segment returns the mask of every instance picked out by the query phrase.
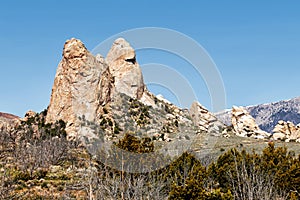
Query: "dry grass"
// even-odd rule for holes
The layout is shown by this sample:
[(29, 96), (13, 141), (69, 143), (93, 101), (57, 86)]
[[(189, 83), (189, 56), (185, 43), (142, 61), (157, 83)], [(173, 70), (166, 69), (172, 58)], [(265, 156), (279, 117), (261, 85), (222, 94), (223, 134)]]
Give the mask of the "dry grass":
[[(262, 150), (268, 146), (269, 140), (258, 139), (241, 137), (231, 134), (231, 137), (227, 138), (222, 137), (206, 136), (200, 136), (200, 135), (196, 137), (192, 147), (192, 149), (194, 149), (196, 153), (202, 153), (204, 152), (212, 155), (214, 158), (217, 157), (223, 153), (233, 148), (235, 148), (239, 150), (243, 150), (244, 149), (249, 152), (255, 151), (257, 153), (262, 153)], [(275, 145), (275, 147), (285, 147), (289, 150), (287, 151), (291, 151), (295, 152), (295, 156), (300, 155), (300, 143), (294, 142), (293, 142), (274, 141)], [(203, 143), (205, 140), (205, 138), (208, 144)]]

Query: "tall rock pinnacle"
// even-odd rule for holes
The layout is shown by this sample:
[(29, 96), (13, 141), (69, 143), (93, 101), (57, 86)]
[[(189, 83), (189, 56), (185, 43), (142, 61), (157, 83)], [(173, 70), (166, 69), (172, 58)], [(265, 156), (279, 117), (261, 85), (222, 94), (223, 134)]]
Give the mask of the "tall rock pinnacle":
[(114, 77), (115, 83), (115, 88), (116, 92), (123, 93), (129, 96), (134, 98), (141, 99), (145, 90), (145, 87), (141, 70), (136, 60), (136, 55), (134, 50), (126, 40), (122, 38), (118, 38), (120, 39), (115, 40), (106, 58), (106, 62), (108, 63), (110, 71)]
[(74, 124), (77, 124), (78, 118), (84, 116), (87, 120), (92, 121), (96, 120), (99, 109), (100, 106), (110, 101), (111, 95), (113, 88), (113, 79), (109, 71), (108, 65), (106, 64), (101, 56), (94, 57), (85, 47), (83, 43), (79, 40), (73, 38), (65, 42), (63, 53), (63, 57), (58, 67), (55, 78), (49, 107), (46, 120), (48, 122), (54, 122), (57, 120), (62, 119), (67, 122), (67, 133), (75, 133), (75, 128)]

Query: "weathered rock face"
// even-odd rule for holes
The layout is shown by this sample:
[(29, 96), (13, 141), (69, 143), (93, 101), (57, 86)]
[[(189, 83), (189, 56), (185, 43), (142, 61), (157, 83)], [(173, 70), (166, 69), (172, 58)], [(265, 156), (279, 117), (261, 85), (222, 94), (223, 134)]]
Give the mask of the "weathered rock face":
[(273, 136), (272, 134), (273, 139), (278, 140), (287, 141), (285, 142), (294, 141), (300, 142), (300, 124), (296, 126), (291, 122), (286, 122), (282, 120), (280, 120), (273, 130)]
[(237, 135), (243, 137), (265, 138), (271, 137), (270, 136), (270, 134), (266, 132), (261, 130), (256, 123), (254, 119), (249, 113), (247, 110), (242, 107), (239, 107), (233, 106), (232, 111), (232, 117), (231, 119), (234, 130), (236, 134)]
[(123, 93), (133, 98), (141, 99), (145, 90), (145, 87), (141, 70), (136, 60), (136, 55), (134, 50), (127, 41), (122, 38), (118, 38), (113, 44), (106, 58), (106, 62), (108, 63), (110, 71), (114, 77), (115, 81), (115, 88), (116, 92)]
[(113, 79), (109, 71), (108, 65), (104, 61), (104, 59), (99, 56), (95, 57), (89, 52), (81, 41), (73, 38), (65, 43), (63, 53), (63, 57), (58, 67), (52, 91), (50, 103), (47, 114), (46, 121), (51, 122), (61, 119), (67, 122), (67, 127), (66, 129), (70, 137), (75, 136), (75, 125), (78, 124), (78, 118), (83, 116), (90, 121), (96, 121), (100, 106), (110, 101), (113, 88)]

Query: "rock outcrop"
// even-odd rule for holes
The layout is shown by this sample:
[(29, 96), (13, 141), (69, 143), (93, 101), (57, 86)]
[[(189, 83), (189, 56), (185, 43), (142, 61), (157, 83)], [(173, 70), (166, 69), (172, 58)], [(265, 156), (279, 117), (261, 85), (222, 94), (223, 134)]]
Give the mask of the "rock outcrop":
[(203, 106), (198, 102), (193, 102), (190, 109), (189, 110), (190, 117), (191, 117), (194, 124), (197, 127), (198, 131), (196, 132), (203, 132), (211, 134), (209, 135), (220, 136), (229, 137), (229, 136), (226, 131), (226, 125), (225, 125), (221, 122), (210, 112)]
[[(136, 58), (135, 52), (128, 42), (121, 38), (117, 39), (113, 44), (105, 59), (100, 55), (94, 56), (89, 52), (81, 41), (73, 38), (69, 40), (65, 43), (61, 61), (58, 67), (53, 86), (50, 103), (47, 113), (46, 122), (51, 123), (61, 119), (67, 122), (66, 127), (66, 131), (69, 139), (76, 137), (81, 137), (94, 138), (99, 131), (94, 131), (93, 127), (99, 126), (104, 139), (116, 139), (120, 132), (129, 132), (133, 131), (140, 135), (145, 134), (160, 141), (171, 141), (177, 138), (191, 138), (191, 135), (196, 134), (195, 130), (210, 132), (218, 135), (222, 132), (224, 124), (220, 123), (214, 123), (218, 121), (209, 111), (198, 103), (194, 103), (189, 112), (185, 109), (181, 109), (159, 96), (157, 97), (148, 91), (144, 83), (142, 72)], [(192, 115), (193, 122), (189, 119)]]
[(31, 110), (30, 110), (26, 112), (24, 118), (20, 119), (22, 121), (26, 121), (24, 122), (28, 121), (29, 118), (35, 117), (37, 113)]
[(100, 107), (110, 101), (112, 92), (114, 88), (113, 85), (113, 78), (106, 63), (105, 63), (103, 58), (99, 55), (95, 57), (89, 52), (80, 40), (73, 38), (65, 42), (63, 53), (63, 57), (58, 67), (53, 86), (50, 103), (47, 114), (46, 121), (49, 122), (54, 122), (60, 119), (65, 120), (67, 123), (66, 131), (69, 133), (68, 137), (74, 137), (76, 133), (76, 127), (79, 123), (78, 118), (84, 116), (85, 119), (89, 121), (96, 121), (101, 108)]
[(110, 50), (107, 55), (106, 60), (109, 66), (110, 71), (113, 76), (115, 81), (114, 83), (116, 92), (125, 94), (129, 96), (140, 100), (144, 93), (145, 87), (141, 70), (136, 60), (136, 55), (134, 50), (127, 41), (122, 38), (118, 38), (113, 44)]
[(193, 102), (189, 110), (190, 115), (194, 124), (198, 127), (200, 131), (205, 131), (207, 132), (210, 125), (212, 123), (218, 120), (217, 119), (217, 118), (204, 107), (198, 102)]
[[(52, 90), (51, 98), (46, 119), (48, 123), (61, 119), (67, 122), (66, 130), (69, 137), (76, 137), (82, 119), (92, 122), (101, 122), (105, 114), (106, 119), (112, 118), (111, 113), (104, 113), (104, 106), (109, 104), (121, 96), (119, 94), (124, 94), (132, 98), (140, 100), (143, 103), (155, 107), (155, 96), (148, 91), (144, 83), (141, 70), (136, 60), (135, 52), (128, 42), (121, 38), (117, 39), (113, 44), (106, 58), (106, 59), (99, 55), (93, 56), (86, 48), (80, 40), (72, 38), (65, 43), (61, 61), (58, 67)], [(91, 131), (84, 130), (85, 134)], [(88, 136), (91, 137), (90, 132)]]
[(251, 137), (263, 139), (264, 138), (269, 138), (270, 136), (270, 134), (266, 132), (261, 130), (256, 123), (254, 118), (250, 115), (248, 111), (242, 107), (239, 107), (233, 106), (232, 111), (232, 116), (231, 121), (236, 135), (243, 137)]
[(278, 140), (280, 140), (288, 142), (293, 141), (300, 142), (300, 124), (296, 125), (295, 125), (291, 122), (290, 121), (286, 122), (282, 120), (280, 120), (273, 130), (273, 136), (272, 134), (273, 139)]

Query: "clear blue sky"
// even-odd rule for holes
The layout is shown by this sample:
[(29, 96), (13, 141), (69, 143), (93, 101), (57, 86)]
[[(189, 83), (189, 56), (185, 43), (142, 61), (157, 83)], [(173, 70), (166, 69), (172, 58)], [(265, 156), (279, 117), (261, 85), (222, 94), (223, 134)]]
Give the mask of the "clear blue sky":
[[(0, 112), (7, 112), (22, 116), (29, 109), (40, 111), (47, 107), (57, 66), (60, 60), (64, 41), (72, 37), (80, 38), (91, 51), (99, 43), (112, 35), (129, 29), (141, 27), (161, 27), (173, 29), (183, 33), (193, 38), (205, 48), (216, 64), (223, 78), (227, 95), (227, 107), (234, 105), (245, 105), (269, 102), (300, 96), (300, 11), (300, 1), (294, 1), (192, 1), (156, 0), (148, 1), (144, 0), (120, 1), (55, 1), (16, 1), (12, 0), (0, 2), (0, 64), (1, 68), (0, 79)], [(164, 57), (156, 52), (152, 55), (146, 52), (138, 54), (138, 62), (147, 64), (156, 55), (154, 61), (176, 66), (177, 61), (172, 61), (171, 56)], [(208, 94), (204, 87), (203, 95), (198, 94), (199, 99), (205, 106), (210, 107)]]

